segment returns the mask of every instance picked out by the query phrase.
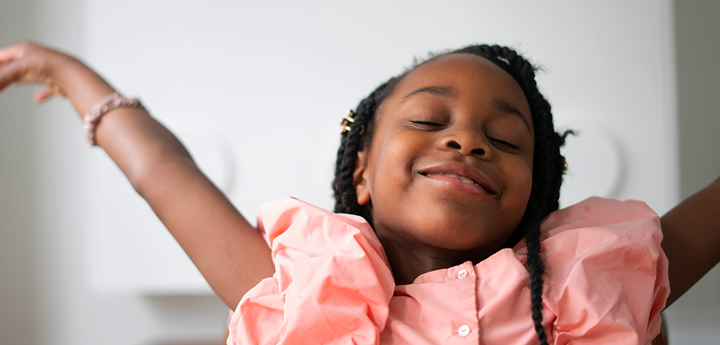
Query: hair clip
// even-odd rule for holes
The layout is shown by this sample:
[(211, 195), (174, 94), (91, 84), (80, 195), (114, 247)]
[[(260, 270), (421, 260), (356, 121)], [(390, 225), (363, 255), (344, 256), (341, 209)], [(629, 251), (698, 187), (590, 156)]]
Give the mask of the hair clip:
[(562, 160), (563, 162), (563, 170), (566, 171), (567, 171), (568, 167), (568, 164), (564, 156)]
[(346, 132), (350, 131), (351, 127), (349, 126), (355, 121), (354, 119), (355, 113), (351, 110), (350, 110), (347, 116), (342, 119), (340, 123), (343, 127), (341, 133), (342, 134), (346, 133)]
[(501, 61), (502, 61), (508, 65), (510, 65), (510, 63), (508, 59), (504, 57), (500, 56), (497, 56), (496, 58)]

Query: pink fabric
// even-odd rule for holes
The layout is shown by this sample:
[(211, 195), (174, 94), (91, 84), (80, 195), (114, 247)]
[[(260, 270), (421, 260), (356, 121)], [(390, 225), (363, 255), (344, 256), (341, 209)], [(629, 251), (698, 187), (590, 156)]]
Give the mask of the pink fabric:
[[(533, 344), (539, 343), (533, 327), (529, 305), (528, 273), (524, 265), (526, 250), (522, 242), (512, 249), (503, 249), (475, 266), (470, 261), (454, 267), (425, 273), (409, 285), (395, 286), (382, 247), (371, 229), (363, 219), (355, 216), (334, 214), (294, 199), (283, 199), (263, 206), (258, 224), (271, 248), (276, 268), (275, 276), (264, 280), (244, 296), (231, 318), (227, 344)], [(643, 203), (592, 198), (573, 206), (553, 213), (543, 221), (543, 258), (547, 268), (544, 299), (544, 325), (552, 344), (648, 344), (660, 331), (660, 312), (669, 293), (666, 258), (660, 247), (662, 237), (658, 216)]]

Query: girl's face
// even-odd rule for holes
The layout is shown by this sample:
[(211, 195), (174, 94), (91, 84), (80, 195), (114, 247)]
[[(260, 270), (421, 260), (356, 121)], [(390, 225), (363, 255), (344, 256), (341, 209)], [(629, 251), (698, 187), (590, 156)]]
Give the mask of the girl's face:
[(383, 242), (392, 241), (396, 244), (456, 251), (472, 250), (476, 254), (486, 257), (497, 251), (519, 225), (529, 199), (532, 184), (534, 133), (530, 109), (522, 90), (511, 76), (488, 60), (471, 54), (451, 54), (436, 58), (418, 67), (405, 76), (378, 110), (374, 136), (369, 146), (359, 154), (354, 177), (359, 204), (369, 204), (377, 235)]

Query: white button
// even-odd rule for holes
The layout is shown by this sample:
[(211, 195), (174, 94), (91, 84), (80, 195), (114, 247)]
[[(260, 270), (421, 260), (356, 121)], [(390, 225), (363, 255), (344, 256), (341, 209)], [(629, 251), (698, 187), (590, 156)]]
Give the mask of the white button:
[(458, 330), (458, 334), (462, 337), (463, 337), (467, 336), (470, 332), (470, 327), (466, 325), (461, 325)]
[(458, 272), (458, 277), (459, 279), (463, 279), (463, 278), (467, 277), (468, 273), (467, 271), (463, 269)]

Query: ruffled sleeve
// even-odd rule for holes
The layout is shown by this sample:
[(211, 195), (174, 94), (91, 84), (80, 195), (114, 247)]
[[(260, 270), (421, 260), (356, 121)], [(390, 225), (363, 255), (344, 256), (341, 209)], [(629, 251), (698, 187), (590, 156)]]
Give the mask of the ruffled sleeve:
[(551, 214), (541, 225), (548, 237), (542, 243), (547, 270), (546, 279), (547, 288), (546, 307), (556, 316), (552, 324), (552, 336), (554, 344), (649, 344), (660, 331), (661, 324), (660, 313), (669, 294), (668, 261), (661, 248), (662, 235), (659, 219), (656, 214), (643, 203), (634, 201), (623, 202), (598, 198), (591, 198), (579, 204)]
[(394, 282), (380, 243), (368, 224), (360, 217), (335, 214), (294, 199), (288, 198), (263, 205), (258, 220), (258, 228), (262, 230), (271, 249), (276, 271), (273, 277), (265, 279), (244, 296), (231, 318), (228, 344), (378, 344), (380, 332), (384, 329), (388, 314), (388, 305), (394, 290)]

